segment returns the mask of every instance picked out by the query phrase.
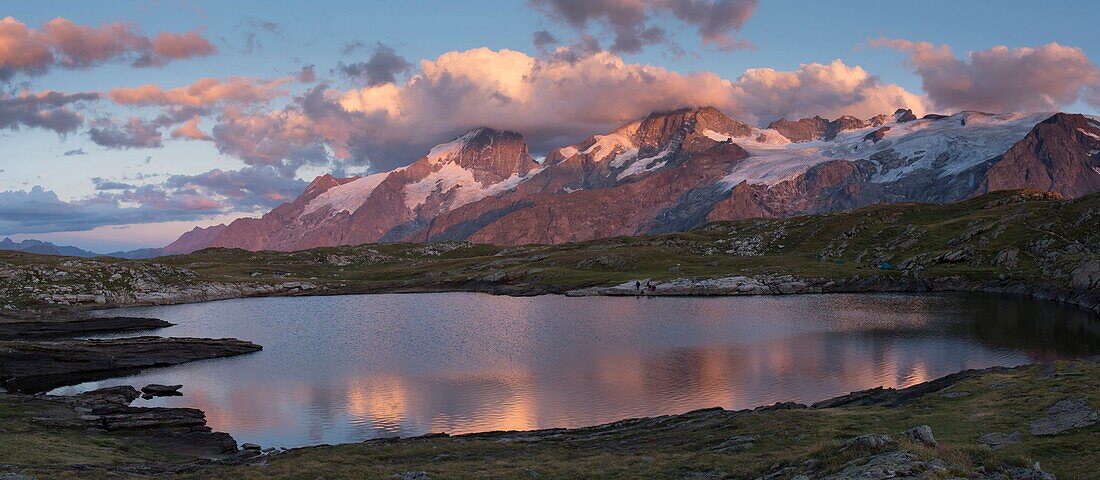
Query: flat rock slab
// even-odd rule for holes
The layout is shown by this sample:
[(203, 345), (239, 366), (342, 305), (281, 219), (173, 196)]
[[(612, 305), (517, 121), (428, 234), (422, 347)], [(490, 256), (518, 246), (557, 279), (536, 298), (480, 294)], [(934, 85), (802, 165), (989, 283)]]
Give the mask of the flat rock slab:
[(45, 428), (94, 431), (134, 438), (170, 448), (175, 451), (206, 457), (217, 457), (237, 452), (236, 441), (226, 433), (214, 432), (207, 424), (204, 412), (193, 408), (135, 407), (129, 405), (140, 393), (131, 386), (115, 386), (68, 396), (31, 396), (28, 401), (48, 403), (59, 407), (45, 410), (46, 415), (33, 418), (32, 422)]
[(233, 338), (221, 339), (141, 337), (118, 339), (47, 341), (0, 341), (0, 385), (11, 391), (26, 393), (39, 393), (61, 386), (117, 376), (147, 368), (175, 365), (196, 360), (233, 356), (258, 351), (263, 347), (254, 343)]
[(140, 389), (142, 393), (149, 396), (183, 396), (179, 391), (183, 385), (172, 385), (150, 384)]
[(0, 322), (0, 340), (17, 339), (40, 339), (103, 333), (126, 332), (157, 329), (172, 326), (172, 323), (160, 319), (136, 317), (104, 317), (54, 321), (34, 321)]
[(1045, 411), (1049, 416), (1030, 422), (1030, 430), (1032, 435), (1055, 435), (1073, 429), (1092, 425), (1100, 421), (1100, 412), (1091, 408), (1088, 404), (1087, 399), (1083, 398), (1065, 399), (1059, 401)]
[(1019, 431), (1014, 431), (1008, 434), (996, 433), (988, 433), (981, 436), (978, 441), (994, 450), (1000, 449), (1010, 445), (1020, 443), (1021, 439), (1021, 435)]

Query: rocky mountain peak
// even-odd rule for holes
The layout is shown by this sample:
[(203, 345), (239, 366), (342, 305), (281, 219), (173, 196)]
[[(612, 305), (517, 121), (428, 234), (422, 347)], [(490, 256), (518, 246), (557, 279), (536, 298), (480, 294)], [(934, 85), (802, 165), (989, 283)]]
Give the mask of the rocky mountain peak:
[(670, 144), (682, 142), (686, 135), (693, 132), (701, 135), (707, 130), (732, 137), (745, 137), (750, 135), (753, 131), (752, 127), (729, 117), (713, 106), (705, 106), (694, 108), (683, 108), (675, 110), (650, 113), (640, 124), (635, 135), (635, 142), (639, 148), (662, 148)]
[(298, 201), (278, 207), (259, 219), (239, 219), (222, 231), (191, 231), (175, 248), (213, 246), (282, 250), (383, 241), (458, 239), (503, 244), (573, 241), (615, 235), (686, 230), (708, 220), (788, 215), (850, 208), (886, 201), (952, 201), (990, 190), (1030, 188), (1075, 197), (1100, 190), (1100, 119), (1080, 115), (1040, 113), (991, 114), (971, 112), (917, 120), (909, 109), (865, 119), (847, 115), (831, 120), (817, 116), (793, 121), (779, 118), (765, 131), (736, 121), (712, 106), (655, 112), (612, 131), (551, 151), (541, 166), (534, 162), (520, 133), (478, 127), (432, 149), (426, 156), (404, 168), (359, 178), (317, 177)]
[(824, 135), (829, 126), (829, 121), (819, 116), (815, 116), (811, 118), (803, 118), (796, 121), (788, 120), (784, 118), (771, 122), (767, 128), (777, 131), (792, 142), (799, 142), (812, 140), (820, 138)]
[(307, 202), (320, 195), (332, 188), (355, 180), (359, 178), (358, 176), (343, 178), (336, 177), (330, 174), (326, 173), (315, 178), (307, 187), (303, 193), (299, 196), (297, 201), (302, 202)]
[(515, 175), (522, 176), (539, 167), (530, 154), (526, 143), (521, 134), (510, 131), (500, 131), (487, 127), (479, 127), (471, 130), (454, 140), (434, 147), (425, 158), (428, 163), (435, 164), (453, 163), (474, 172), (475, 176), (483, 177), (493, 183)]
[(911, 109), (898, 108), (893, 115), (894, 118), (897, 123), (905, 123), (911, 121), (917, 120), (917, 117), (913, 113)]

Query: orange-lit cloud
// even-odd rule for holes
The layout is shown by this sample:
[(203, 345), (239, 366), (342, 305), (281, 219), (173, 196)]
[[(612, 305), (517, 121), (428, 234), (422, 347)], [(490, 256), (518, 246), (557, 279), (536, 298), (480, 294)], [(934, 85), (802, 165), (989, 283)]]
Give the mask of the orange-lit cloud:
[(736, 82), (734, 95), (738, 98), (740, 111), (745, 112), (752, 118), (763, 120), (773, 120), (780, 117), (797, 118), (819, 115), (831, 118), (847, 115), (866, 118), (879, 114), (892, 112), (897, 108), (910, 108), (919, 116), (926, 110), (921, 97), (897, 85), (884, 83), (859, 66), (848, 66), (838, 59), (828, 64), (804, 64), (794, 71), (778, 71), (768, 68), (757, 68), (746, 71)]
[(171, 133), (172, 138), (176, 139), (195, 140), (208, 140), (211, 138), (207, 134), (198, 128), (199, 117), (195, 116), (185, 122)]
[(31, 28), (11, 16), (0, 19), (0, 79), (9, 79), (17, 73), (32, 75), (42, 74), (52, 66), (76, 69), (116, 60), (127, 61), (138, 67), (158, 66), (170, 61), (214, 54), (217, 48), (197, 31), (182, 33), (163, 32), (151, 39), (131, 24), (115, 23), (96, 26), (81, 25), (61, 17), (48, 21), (39, 29)]
[(1054, 110), (1072, 104), (1082, 98), (1099, 106), (1100, 70), (1091, 62), (1080, 48), (1064, 46), (1054, 42), (1037, 47), (1010, 48), (1001, 46), (969, 53), (966, 59), (958, 59), (947, 45), (936, 46), (927, 42), (918, 42), (902, 39), (879, 38), (870, 40), (870, 45), (896, 49), (909, 54), (908, 63), (922, 79), (924, 90), (937, 109), (954, 111), (961, 110), (977, 110), (994, 112)]
[(689, 106), (712, 105), (746, 122), (765, 123), (779, 117), (856, 115), (868, 117), (901, 107), (924, 111), (923, 99), (899, 86), (883, 82), (858, 66), (849, 66), (838, 60), (828, 64), (805, 64), (790, 72), (753, 68), (734, 81), (706, 71), (683, 74), (653, 65), (630, 63), (609, 52), (597, 52), (577, 57), (536, 58), (519, 51), (480, 49), (448, 52), (432, 60), (421, 60), (418, 70), (402, 83), (388, 82), (349, 90), (315, 88), (281, 110), (266, 113), (227, 107), (212, 130), (218, 150), (244, 159), (248, 164), (276, 166), (288, 174), (301, 165), (326, 163), (332, 157), (384, 169), (399, 166), (424, 153), (430, 147), (468, 129), (484, 126), (521, 132), (536, 151), (567, 144), (657, 111)]
[(202, 106), (210, 106), (220, 102), (227, 102), (243, 104), (264, 103), (278, 96), (287, 94), (280, 87), (291, 80), (287, 77), (266, 81), (260, 81), (246, 77), (231, 77), (224, 80), (204, 78), (184, 87), (165, 89), (155, 84), (148, 84), (137, 87), (112, 89), (107, 94), (108, 98), (117, 103), (125, 105)]
[(197, 31), (192, 31), (181, 34), (169, 32), (162, 32), (153, 39), (152, 49), (156, 57), (164, 59), (183, 59), (214, 54), (217, 49)]

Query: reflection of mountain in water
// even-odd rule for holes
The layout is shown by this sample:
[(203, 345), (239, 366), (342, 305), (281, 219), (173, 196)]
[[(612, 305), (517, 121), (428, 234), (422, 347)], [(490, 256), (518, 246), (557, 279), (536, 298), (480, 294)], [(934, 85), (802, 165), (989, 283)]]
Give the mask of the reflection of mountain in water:
[(984, 344), (992, 347), (1023, 350), (1035, 361), (1047, 361), (1070, 356), (1088, 356), (1100, 354), (1100, 319), (1093, 313), (1080, 308), (1051, 302), (1045, 303), (1013, 296), (968, 296), (964, 297), (964, 306), (973, 311), (974, 322), (957, 325)]
[(231, 432), (240, 440), (281, 446), (346, 442), (389, 436), (592, 425), (626, 418), (683, 412), (704, 407), (746, 408), (786, 400), (808, 402), (875, 386), (902, 387), (968, 368), (1028, 363), (1037, 359), (1095, 353), (1097, 320), (1082, 311), (1054, 304), (1007, 297), (952, 295), (843, 295), (736, 298), (517, 298), (462, 294), (254, 299), (131, 310), (126, 314), (156, 316), (178, 324), (163, 334), (183, 336), (238, 336), (266, 346), (255, 355), (148, 371), (133, 377), (83, 385), (69, 391), (119, 384), (184, 383), (184, 397), (157, 398), (146, 404), (197, 407), (206, 411), (212, 428)]

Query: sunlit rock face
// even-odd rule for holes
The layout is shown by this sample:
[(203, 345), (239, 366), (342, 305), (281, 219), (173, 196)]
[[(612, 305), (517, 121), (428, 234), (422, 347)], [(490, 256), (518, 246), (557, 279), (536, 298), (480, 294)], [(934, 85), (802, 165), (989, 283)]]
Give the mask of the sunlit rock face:
[(614, 236), (689, 230), (708, 221), (796, 215), (860, 207), (879, 202), (951, 202), (999, 189), (1029, 188), (1075, 197), (1100, 190), (1100, 120), (1082, 115), (1042, 113), (991, 114), (972, 111), (918, 118), (906, 109), (866, 119), (845, 116), (832, 120), (817, 117), (773, 122), (765, 129), (734, 120), (711, 106), (653, 113), (616, 129), (549, 152), (541, 164), (534, 161), (521, 134), (480, 127), (435, 148), (409, 166), (361, 177), (338, 178), (326, 174), (314, 180), (300, 197), (258, 218), (240, 219), (227, 226), (191, 231), (171, 246), (175, 254), (210, 246), (283, 250), (372, 242), (466, 240), (497, 244), (556, 243)]

